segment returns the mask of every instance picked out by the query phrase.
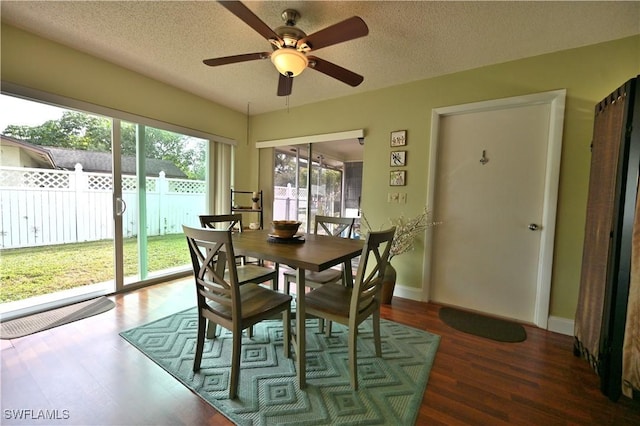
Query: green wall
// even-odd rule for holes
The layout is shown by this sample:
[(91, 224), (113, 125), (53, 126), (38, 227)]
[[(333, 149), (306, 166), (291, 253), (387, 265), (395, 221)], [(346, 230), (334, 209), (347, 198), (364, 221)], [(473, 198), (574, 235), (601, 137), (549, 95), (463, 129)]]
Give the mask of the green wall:
[[(225, 137), (236, 140), (236, 159), (242, 159), (243, 164), (257, 162), (257, 153), (246, 144), (246, 133), (247, 120), (245, 115), (169, 85), (152, 79), (105, 61), (2, 23), (1, 36), (1, 77), (3, 81), (86, 102)], [(248, 171), (236, 175), (237, 188), (257, 187), (257, 176), (256, 167), (250, 167)]]
[[(640, 36), (481, 68), (339, 99), (251, 117), (248, 142), (245, 115), (158, 81), (2, 23), (1, 56), (1, 79), (5, 81), (237, 140), (235, 181), (237, 188), (271, 187), (272, 155), (269, 149), (259, 155), (252, 147), (256, 141), (365, 128), (363, 208), (372, 224), (385, 224), (390, 217), (418, 214), (426, 202), (430, 123), (433, 108), (566, 88), (567, 95), (551, 300), (551, 315), (566, 318), (574, 318), (579, 284), (585, 209), (588, 180), (594, 105), (622, 83), (640, 73)], [(408, 129), (408, 163), (407, 186), (401, 189), (408, 193), (407, 204), (388, 204), (389, 132), (399, 129)], [(418, 249), (393, 261), (399, 272), (399, 284), (414, 289), (422, 288), (422, 268), (424, 253)]]
[[(550, 315), (570, 319), (574, 317), (579, 286), (590, 156), (590, 146), (595, 104), (624, 82), (640, 73), (640, 36), (579, 48), (476, 69), (343, 98), (251, 117), (252, 142), (335, 132), (361, 128), (365, 128), (364, 181), (362, 199), (363, 210), (372, 224), (387, 224), (389, 218), (402, 215), (411, 216), (420, 212), (426, 201), (431, 119), (431, 112), (434, 108), (561, 89), (567, 90), (551, 300)], [(389, 161), (389, 133), (399, 129), (407, 129), (407, 186), (400, 189), (408, 193), (407, 204), (387, 204)], [(422, 269), (424, 254), (420, 247), (414, 251), (394, 259), (399, 285), (419, 289), (423, 284)], [(272, 153), (267, 151), (260, 156), (260, 184), (263, 188), (271, 186), (270, 164)], [(291, 102), (295, 105), (295, 93)]]

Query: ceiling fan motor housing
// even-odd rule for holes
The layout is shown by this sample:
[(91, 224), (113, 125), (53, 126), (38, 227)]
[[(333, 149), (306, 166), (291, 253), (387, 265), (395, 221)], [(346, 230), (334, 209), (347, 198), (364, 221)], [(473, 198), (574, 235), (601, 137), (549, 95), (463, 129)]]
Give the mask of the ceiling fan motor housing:
[(296, 48), (297, 41), (306, 37), (306, 33), (295, 26), (296, 20), (301, 16), (296, 10), (288, 9), (282, 13), (282, 18), (285, 22), (285, 25), (277, 28), (273, 31), (284, 41), (284, 46), (279, 46), (279, 43), (275, 43), (274, 49), (282, 47), (289, 47)]

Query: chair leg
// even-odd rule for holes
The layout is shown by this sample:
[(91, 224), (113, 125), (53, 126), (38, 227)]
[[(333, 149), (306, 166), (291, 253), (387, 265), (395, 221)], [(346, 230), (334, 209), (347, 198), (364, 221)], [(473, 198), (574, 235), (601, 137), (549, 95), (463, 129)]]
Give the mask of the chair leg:
[(210, 320), (208, 321), (207, 322), (208, 326), (207, 324), (206, 338), (209, 339), (215, 339), (217, 336), (217, 332), (218, 328), (216, 323)]
[(331, 335), (332, 325), (332, 321), (327, 320), (326, 323), (323, 318), (319, 318), (318, 321), (318, 329), (319, 333), (320, 333), (324, 332), (326, 337), (330, 337)]
[(290, 358), (290, 339), (291, 335), (290, 331), (291, 325), (291, 312), (290, 308), (283, 312), (283, 351), (286, 358)]
[(349, 367), (351, 378), (351, 386), (353, 390), (357, 390), (358, 388), (357, 359), (356, 355), (357, 351), (357, 326), (353, 327), (349, 327), (348, 346), (348, 351)]
[(326, 337), (330, 337), (331, 336), (332, 328), (332, 321), (327, 321), (325, 327), (325, 333)]
[(381, 346), (380, 323), (380, 313), (379, 309), (374, 311), (372, 316), (373, 324), (372, 323), (374, 338), (374, 342), (376, 354), (377, 357), (382, 357), (381, 350)]
[(272, 290), (276, 291), (280, 291), (279, 290), (279, 265), (278, 263), (275, 263), (274, 268), (275, 272), (275, 276), (272, 281)]
[(232, 360), (230, 380), (229, 393), (229, 399), (234, 399), (237, 397), (238, 381), (239, 383), (240, 363), (241, 347), (242, 337), (242, 330), (238, 330), (233, 332), (232, 343)]
[(197, 338), (194, 361), (193, 370), (195, 372), (199, 371), (201, 363), (203, 352), (205, 335), (205, 331), (207, 320), (203, 317), (199, 315), (198, 322), (198, 327)]

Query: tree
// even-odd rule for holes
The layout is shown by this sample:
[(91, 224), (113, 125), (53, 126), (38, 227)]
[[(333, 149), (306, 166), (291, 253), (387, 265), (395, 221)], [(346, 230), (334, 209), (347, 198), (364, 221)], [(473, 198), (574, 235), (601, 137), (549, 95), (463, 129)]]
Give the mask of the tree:
[[(275, 157), (275, 170), (274, 185), (286, 187), (289, 184), (295, 187), (296, 161), (296, 156), (283, 152), (276, 152)], [(342, 184), (342, 172), (325, 167), (317, 167), (318, 163), (314, 161), (311, 174), (311, 181), (312, 185), (319, 185), (325, 187), (326, 192), (340, 193)], [(306, 187), (308, 172), (307, 161), (305, 158), (300, 165), (300, 175), (298, 185), (302, 188)], [(320, 181), (318, 182), (319, 168), (323, 169), (320, 175)]]
[[(111, 152), (111, 120), (106, 117), (91, 115), (74, 111), (65, 111), (59, 120), (49, 120), (39, 126), (26, 126), (8, 125), (1, 134), (42, 146), (46, 146), (102, 152)], [(144, 146), (146, 158), (157, 159), (171, 161), (186, 174), (190, 179), (205, 179), (204, 164), (206, 151), (202, 143), (194, 143), (191, 137), (151, 127), (145, 127), (145, 139)], [(135, 156), (137, 151), (136, 134), (136, 124), (122, 121), (121, 128), (121, 151), (123, 156)]]
[(275, 156), (274, 185), (286, 187), (288, 184), (295, 185), (296, 161), (295, 157), (281, 152), (276, 152)]
[(102, 152), (111, 150), (111, 129), (110, 120), (104, 117), (95, 116), (73, 111), (65, 111), (59, 120), (49, 120), (39, 126), (24, 126), (8, 125), (3, 132), (4, 135), (27, 141), (36, 145), (98, 151)]

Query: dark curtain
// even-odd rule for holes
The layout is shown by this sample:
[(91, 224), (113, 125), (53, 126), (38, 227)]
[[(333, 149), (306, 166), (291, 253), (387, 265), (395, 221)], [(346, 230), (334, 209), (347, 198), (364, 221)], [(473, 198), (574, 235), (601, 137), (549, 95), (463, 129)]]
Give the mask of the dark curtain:
[(611, 248), (611, 238), (616, 210), (615, 205), (616, 184), (622, 129), (625, 112), (625, 92), (612, 95), (598, 105), (595, 116), (585, 233), (582, 266), (581, 281), (575, 321), (575, 330), (576, 347), (597, 371), (600, 358), (600, 345), (606, 287), (608, 280), (608, 264)]

